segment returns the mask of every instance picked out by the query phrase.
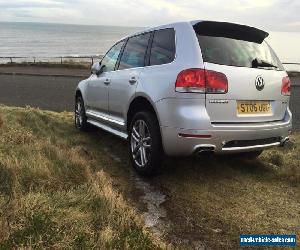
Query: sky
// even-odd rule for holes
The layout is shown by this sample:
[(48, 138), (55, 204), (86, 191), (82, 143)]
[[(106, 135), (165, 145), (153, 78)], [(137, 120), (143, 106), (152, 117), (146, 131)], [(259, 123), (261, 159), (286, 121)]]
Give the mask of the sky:
[(265, 29), (271, 31), (300, 31), (300, 0), (128, 0), (37, 0), (0, 0), (0, 21), (5, 21), (58, 23), (81, 24), (104, 25), (149, 27), (178, 21), (191, 20), (211, 20), (235, 22), (249, 25)]

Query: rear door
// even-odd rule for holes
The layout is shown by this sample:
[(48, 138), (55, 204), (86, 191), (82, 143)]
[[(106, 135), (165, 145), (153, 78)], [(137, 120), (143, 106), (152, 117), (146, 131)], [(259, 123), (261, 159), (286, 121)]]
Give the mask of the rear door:
[(289, 97), (281, 94), (281, 89), (282, 81), (286, 74), (279, 60), (272, 49), (264, 40), (268, 34), (260, 30), (246, 26), (226, 23), (218, 23), (210, 22), (209, 29), (204, 21), (202, 26), (200, 23), (194, 27), (200, 44), (205, 69), (220, 72), (226, 75), (228, 82), (228, 89), (227, 93), (221, 94), (206, 94), (206, 108), (212, 122), (228, 123), (241, 122), (264, 122), (269, 121), (282, 120), (285, 114), (288, 104)]
[(121, 128), (125, 125), (125, 121), (126, 111), (129, 103), (132, 97), (135, 93), (135, 90), (138, 83), (140, 74), (145, 66), (145, 62), (147, 50), (151, 34), (150, 32), (134, 36), (129, 38), (126, 44), (119, 61), (119, 65), (117, 65), (116, 70), (111, 75), (111, 82), (109, 90), (109, 113), (111, 118), (116, 121), (113, 125)]

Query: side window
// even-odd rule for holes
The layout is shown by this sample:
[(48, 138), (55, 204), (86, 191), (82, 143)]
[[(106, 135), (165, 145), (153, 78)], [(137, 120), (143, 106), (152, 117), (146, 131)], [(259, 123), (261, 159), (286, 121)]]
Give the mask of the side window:
[(117, 61), (121, 50), (124, 43), (124, 41), (121, 41), (115, 45), (110, 49), (102, 60), (101, 63), (101, 65), (105, 65), (105, 67), (103, 71), (106, 72), (113, 71), (115, 67)]
[(151, 33), (145, 33), (147, 34), (143, 34), (129, 38), (122, 55), (118, 69), (120, 70), (125, 69), (139, 67), (143, 67), (144, 65), (147, 48)]
[(175, 33), (174, 29), (168, 28), (169, 29), (164, 29), (155, 31), (151, 50), (150, 63), (150, 65), (158, 65), (165, 64), (169, 63), (173, 61), (175, 57), (176, 46), (175, 45)]

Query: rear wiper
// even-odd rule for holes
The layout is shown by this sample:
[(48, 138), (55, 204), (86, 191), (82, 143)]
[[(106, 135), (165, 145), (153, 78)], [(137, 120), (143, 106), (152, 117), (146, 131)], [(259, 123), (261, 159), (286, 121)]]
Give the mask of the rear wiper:
[(266, 67), (278, 68), (277, 66), (269, 62), (256, 58), (252, 61), (252, 66), (253, 68)]

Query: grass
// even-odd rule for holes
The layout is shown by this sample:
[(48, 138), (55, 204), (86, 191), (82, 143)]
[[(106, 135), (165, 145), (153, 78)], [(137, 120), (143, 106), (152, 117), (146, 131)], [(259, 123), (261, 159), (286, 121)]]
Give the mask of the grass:
[(72, 114), (43, 111), (30, 108), (10, 108), (1, 106), (0, 114), (0, 248), (32, 247), (37, 248), (91, 248), (114, 249), (155, 249), (170, 244), (182, 249), (190, 249), (200, 244), (216, 249), (237, 249), (240, 233), (290, 233), (300, 235), (300, 135), (295, 133), (291, 137), (291, 143), (285, 148), (276, 148), (265, 151), (257, 160), (241, 159), (233, 156), (178, 159), (166, 159), (160, 175), (152, 179), (143, 180), (153, 188), (163, 192), (167, 198), (162, 206), (167, 212), (167, 217), (162, 219), (164, 226), (160, 236), (153, 235), (149, 229), (145, 229), (140, 214), (146, 209), (140, 200), (141, 191), (136, 189), (127, 153), (127, 146), (122, 140), (102, 131), (93, 131), (89, 133), (79, 133), (73, 127)]
[(239, 159), (234, 156), (194, 159), (185, 159), (171, 160), (166, 165), (163, 175), (156, 179), (154, 185), (163, 185), (170, 198), (165, 205), (173, 222), (172, 235), (183, 235), (192, 241), (197, 240), (207, 242), (214, 249), (236, 249), (238, 245), (238, 238), (241, 233), (247, 234), (297, 234), (299, 243), (300, 227), (300, 134), (295, 134), (291, 136), (291, 143), (285, 148), (276, 148), (265, 151), (257, 160)]
[(71, 114), (61, 113), (44, 112), (32, 109), (9, 108), (2, 106), (0, 110), (0, 249), (15, 248), (39, 248), (130, 249), (156, 249), (157, 245), (143, 227), (142, 223), (134, 208), (128, 205), (121, 194), (116, 189), (109, 174), (103, 170), (106, 160), (97, 149), (84, 145), (89, 144), (96, 145), (88, 136), (79, 133), (73, 128)]

